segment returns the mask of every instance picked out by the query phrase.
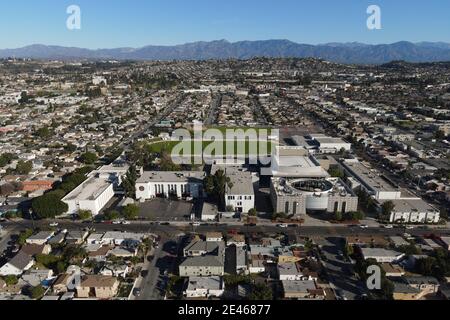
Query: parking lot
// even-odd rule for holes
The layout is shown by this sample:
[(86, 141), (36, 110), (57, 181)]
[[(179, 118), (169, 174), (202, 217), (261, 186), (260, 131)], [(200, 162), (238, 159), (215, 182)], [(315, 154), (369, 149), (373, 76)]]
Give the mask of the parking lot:
[(180, 200), (173, 200), (157, 198), (152, 200), (144, 202), (139, 204), (140, 208), (139, 216), (146, 219), (156, 221), (181, 221), (190, 220), (190, 216), (193, 209), (193, 205), (192, 203)]

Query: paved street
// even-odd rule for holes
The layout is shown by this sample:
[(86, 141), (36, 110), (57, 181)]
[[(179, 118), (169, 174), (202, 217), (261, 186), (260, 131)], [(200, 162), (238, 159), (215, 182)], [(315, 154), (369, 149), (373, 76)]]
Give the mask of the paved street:
[[(146, 232), (160, 234), (166, 234), (169, 236), (173, 236), (183, 232), (191, 232), (204, 233), (212, 231), (222, 232), (226, 233), (232, 230), (245, 234), (258, 233), (272, 234), (275, 233), (296, 233), (303, 236), (334, 236), (367, 235), (382, 235), (389, 236), (402, 235), (406, 232), (416, 236), (433, 234), (444, 236), (450, 236), (450, 229), (447, 227), (442, 228), (405, 230), (404, 228), (399, 228), (389, 229), (372, 227), (364, 229), (356, 226), (352, 227), (345, 225), (313, 226), (303, 226), (295, 228), (281, 228), (274, 224), (268, 225), (247, 226), (240, 224), (233, 225), (223, 224), (217, 225), (213, 224), (205, 225), (193, 228), (189, 222), (185, 222), (171, 223), (170, 225), (156, 224), (152, 224), (149, 222), (135, 222), (128, 225), (116, 225), (97, 223), (92, 226), (98, 231), (109, 231), (114, 230), (136, 232)], [(59, 228), (71, 230), (83, 229), (92, 225), (90, 224), (68, 221), (59, 221)], [(7, 222), (2, 224), (6, 228), (17, 228), (17, 230), (23, 230), (27, 228), (32, 228), (32, 221), (21, 220), (17, 222)], [(35, 221), (36, 227), (45, 228), (49, 228), (49, 221)]]
[(220, 106), (221, 106), (222, 100), (222, 96), (221, 94), (217, 94), (213, 99), (207, 118), (204, 123), (204, 124), (208, 126), (214, 124), (217, 118), (218, 111)]
[(165, 255), (162, 249), (164, 244), (167, 240), (167, 238), (162, 238), (158, 247), (159, 248), (155, 248), (153, 254), (153, 259), (150, 261), (147, 260), (147, 264), (143, 269), (145, 275), (137, 287), (141, 289), (141, 294), (137, 298), (137, 300), (161, 300), (164, 296), (162, 291), (156, 289), (157, 285), (160, 280), (162, 264), (164, 260)]
[(326, 269), (331, 287), (342, 291), (342, 294), (345, 299), (353, 300), (358, 296), (365, 293), (365, 288), (363, 283), (356, 278), (353, 271), (353, 267), (350, 262), (346, 261), (342, 253), (343, 245), (341, 238), (333, 237), (329, 237), (324, 239), (323, 245), (321, 249), (326, 258), (323, 262), (323, 264)]
[[(403, 235), (406, 231), (410, 234), (418, 236), (432, 234), (446, 236), (450, 235), (450, 229), (425, 230), (421, 229), (408, 230), (402, 229), (368, 228), (364, 229), (357, 226), (352, 227), (339, 225), (305, 226), (293, 228), (282, 228), (275, 225), (248, 226), (242, 225), (213, 224), (194, 227), (188, 223), (158, 224), (146, 222), (135, 222), (128, 225), (115, 225), (100, 223), (93, 225), (97, 232), (118, 231), (140, 232), (155, 234), (160, 236), (159, 246), (149, 253), (155, 258), (147, 260), (143, 267), (144, 271), (134, 287), (140, 289), (140, 295), (134, 299), (141, 300), (159, 300), (164, 299), (169, 274), (176, 273), (177, 253), (180, 253), (181, 246), (180, 236), (189, 232), (204, 234), (211, 231), (218, 231), (225, 234), (229, 232), (234, 231), (248, 235), (258, 233), (264, 234), (268, 236), (279, 233), (294, 234), (310, 237), (319, 242), (322, 252), (325, 257), (323, 262), (331, 285), (335, 292), (349, 300), (353, 300), (357, 296), (366, 293), (364, 285), (355, 277), (351, 263), (346, 261), (342, 254), (343, 245), (342, 238), (346, 236), (379, 235), (384, 236)], [(2, 224), (6, 232), (17, 232), (33, 226), (31, 221), (22, 220), (15, 222), (8, 221)], [(90, 224), (68, 221), (60, 221), (58, 227), (69, 230), (79, 230), (92, 225)], [(49, 229), (49, 221), (35, 221), (36, 228)], [(0, 249), (6, 246), (8, 237), (4, 237), (0, 242)]]

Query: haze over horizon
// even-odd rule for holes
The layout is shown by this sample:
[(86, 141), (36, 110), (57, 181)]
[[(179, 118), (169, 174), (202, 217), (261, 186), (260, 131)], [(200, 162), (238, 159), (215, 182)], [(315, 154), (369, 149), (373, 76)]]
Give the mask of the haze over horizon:
[[(132, 4), (99, 0), (94, 2), (85, 0), (69, 1), (44, 0), (37, 2), (25, 0), (17, 0), (4, 7), (0, 13), (0, 49), (7, 49), (19, 48), (34, 44), (52, 45), (92, 49), (129, 47), (140, 48), (150, 45), (178, 45), (200, 41), (209, 41), (225, 39), (231, 42), (276, 39), (287, 39), (295, 43), (315, 45), (319, 44), (356, 42), (368, 44), (389, 44), (401, 41), (418, 42), (443, 42), (450, 43), (450, 20), (447, 15), (450, 10), (450, 2), (443, 2), (439, 0), (424, 1), (416, 0), (411, 1), (401, 0), (396, 1), (380, 0), (375, 2), (366, 0), (338, 2), (332, 0), (310, 1), (287, 0), (281, 3), (270, 0), (249, 0), (245, 1), (231, 0), (225, 2), (202, 0), (187, 3), (181, 0), (135, 0)], [(372, 4), (380, 5), (382, 16), (382, 30), (368, 30), (366, 24), (367, 17), (366, 8)], [(81, 30), (70, 31), (66, 27), (67, 14), (65, 9), (73, 3), (81, 8)]]

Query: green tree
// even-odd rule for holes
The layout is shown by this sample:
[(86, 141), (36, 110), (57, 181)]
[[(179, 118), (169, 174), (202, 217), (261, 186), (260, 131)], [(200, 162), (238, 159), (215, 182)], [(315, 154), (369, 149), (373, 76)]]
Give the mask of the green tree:
[(420, 249), (416, 245), (412, 244), (408, 244), (410, 245), (404, 245), (399, 247), (398, 250), (403, 253), (404, 253), (409, 256), (414, 255), (418, 255), (422, 253)]
[(123, 180), (122, 184), (125, 191), (126, 198), (127, 197), (135, 199), (136, 193), (136, 187), (135, 187), (138, 176), (138, 174), (135, 166), (133, 164), (129, 169), (126, 174), (123, 178)]
[(32, 162), (30, 161), (24, 162), (26, 161), (21, 160), (19, 161), (18, 162), (15, 171), (19, 174), (25, 175), (29, 173), (32, 170), (33, 166)]
[(12, 275), (8, 275), (4, 277), (4, 282), (5, 280), (6, 285), (10, 286), (15, 285), (18, 283), (18, 278), (16, 276)]
[(137, 218), (139, 214), (140, 209), (139, 206), (138, 206), (134, 204), (128, 204), (127, 206), (123, 208), (123, 214), (126, 219), (133, 220)]
[(120, 218), (120, 214), (119, 212), (115, 210), (113, 210), (106, 212), (104, 215), (105, 219), (108, 220), (116, 220)]
[(390, 218), (392, 212), (395, 208), (395, 206), (393, 202), (391, 201), (387, 201), (382, 204), (381, 209), (382, 218), (385, 219), (389, 219), (389, 216)]
[(436, 266), (436, 259), (433, 257), (428, 257), (426, 258), (417, 260), (416, 265), (416, 271), (420, 274), (424, 275), (425, 276), (431, 276), (434, 274), (434, 270)]
[(252, 292), (249, 297), (250, 300), (257, 300), (268, 301), (273, 300), (273, 292), (271, 288), (267, 285), (263, 284), (255, 284), (253, 288)]
[(334, 167), (330, 167), (330, 169), (328, 171), (331, 176), (337, 178), (341, 178), (341, 179), (345, 177), (344, 171), (338, 167), (336, 166), (332, 166)]
[(68, 143), (68, 144), (64, 146), (64, 150), (71, 153), (76, 151), (77, 149), (77, 148), (74, 144), (70, 143)]
[(30, 297), (33, 299), (38, 299), (42, 297), (44, 295), (45, 291), (45, 290), (42, 285), (37, 285), (39, 286), (32, 287), (30, 291)]
[(89, 210), (81, 210), (78, 212), (78, 216), (80, 220), (87, 220), (92, 218), (92, 216), (93, 216), (91, 211)]
[(33, 199), (32, 204), (32, 208), (39, 218), (43, 219), (50, 218), (54, 218), (67, 212), (68, 210), (68, 205), (61, 201), (60, 195), (53, 193), (48, 193), (44, 195)]
[(3, 153), (5, 154), (0, 155), (0, 167), (3, 167), (9, 164), (14, 160), (15, 156), (13, 154), (7, 153)]
[(251, 216), (257, 216), (257, 210), (254, 208), (253, 208), (249, 210), (248, 215)]
[(19, 236), (18, 241), (17, 241), (19, 245), (24, 245), (26, 241), (26, 239), (33, 235), (33, 230), (31, 229), (27, 229), (19, 234)]
[(233, 184), (230, 179), (230, 178), (226, 176), (224, 170), (219, 170), (213, 175), (208, 176), (204, 181), (205, 187), (206, 192), (211, 196), (215, 198), (219, 206), (220, 211), (225, 209), (225, 195), (227, 188), (232, 188)]
[(95, 163), (98, 159), (97, 155), (95, 153), (91, 152), (87, 152), (83, 154), (80, 157), (81, 162), (85, 163), (83, 164), (91, 165)]
[(42, 139), (45, 139), (49, 138), (52, 134), (48, 127), (43, 127), (36, 130), (35, 135)]

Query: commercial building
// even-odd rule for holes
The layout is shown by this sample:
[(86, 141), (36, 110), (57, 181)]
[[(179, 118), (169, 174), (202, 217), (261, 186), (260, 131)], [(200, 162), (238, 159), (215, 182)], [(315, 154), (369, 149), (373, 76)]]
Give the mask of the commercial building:
[(382, 248), (361, 248), (361, 252), (365, 260), (370, 259), (375, 259), (377, 262), (382, 263), (391, 263), (400, 261), (405, 255), (405, 254), (395, 251)]
[(276, 146), (271, 158), (271, 164), (270, 175), (274, 177), (295, 178), (325, 178), (330, 177), (328, 173), (313, 156), (309, 156), (308, 150), (302, 147), (282, 146)]
[(317, 179), (296, 179), (272, 178), (271, 185), (271, 198), (273, 207), (275, 212), (282, 212), (288, 215), (297, 216), (305, 215), (307, 212), (322, 211), (331, 213), (338, 212), (353, 212), (358, 210), (358, 198), (339, 178)]
[(419, 199), (404, 199), (400, 200), (391, 200), (394, 205), (394, 208), (391, 213), (390, 218), (390, 223), (438, 223), (440, 220), (440, 211), (427, 203), (423, 200)]
[(174, 197), (179, 199), (189, 197), (196, 198), (200, 198), (204, 196), (203, 185), (203, 180), (206, 175), (202, 172), (187, 171), (185, 172), (172, 172), (152, 171), (148, 171), (143, 173), (136, 183), (136, 198), (141, 201), (144, 201), (158, 197), (163, 197), (165, 198)]
[(344, 160), (342, 164), (348, 175), (353, 177), (359, 182), (359, 186), (376, 200), (393, 200), (401, 198), (401, 190), (381, 175), (378, 172), (367, 167), (357, 160)]
[(97, 177), (91, 177), (76, 188), (61, 200), (68, 205), (67, 215), (76, 214), (81, 210), (90, 210), (94, 216), (99, 214), (103, 208), (114, 196), (114, 187), (112, 182), (110, 179)]
[(255, 197), (252, 178), (252, 174), (250, 172), (238, 171), (227, 172), (227, 175), (230, 179), (232, 184), (232, 188), (226, 188), (225, 197), (225, 202), (226, 206), (232, 207), (236, 212), (243, 213), (247, 213), (255, 207)]
[(248, 171), (244, 168), (245, 161), (240, 164), (215, 161), (211, 168), (210, 174), (215, 175), (218, 170), (223, 171), (227, 178), (229, 178), (232, 185), (231, 188), (227, 186), (225, 193), (225, 205), (228, 207), (232, 207), (235, 212), (242, 213), (246, 213), (255, 207), (255, 196), (253, 183), (254, 178), (252, 173)]
[(63, 198), (62, 201), (66, 203), (69, 207), (67, 215), (77, 214), (81, 210), (86, 210), (91, 211), (94, 216), (99, 214), (114, 196), (118, 187), (122, 182), (122, 176), (124, 176), (130, 167), (122, 161), (121, 157), (110, 165), (104, 166), (95, 171), (91, 172), (88, 176), (88, 179)]
[(300, 147), (307, 149), (309, 153), (314, 154), (334, 154), (340, 152), (341, 150), (350, 151), (351, 149), (351, 143), (346, 142), (342, 139), (328, 136), (323, 134), (311, 134), (307, 136), (293, 136), (292, 139), (295, 144)]

